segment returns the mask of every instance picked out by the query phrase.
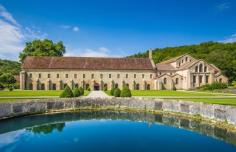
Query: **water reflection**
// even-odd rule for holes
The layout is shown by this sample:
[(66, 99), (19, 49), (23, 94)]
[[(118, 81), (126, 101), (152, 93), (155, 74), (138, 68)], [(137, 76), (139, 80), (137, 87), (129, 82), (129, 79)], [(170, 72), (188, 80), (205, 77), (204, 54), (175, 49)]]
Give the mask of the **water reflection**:
[(27, 128), (27, 130), (32, 132), (36, 134), (47, 134), (51, 133), (56, 130), (59, 132), (62, 132), (64, 127), (65, 127), (65, 123), (57, 123), (53, 124), (50, 124), (42, 125), (30, 128)]
[(172, 115), (161, 114), (141, 113), (114, 112), (112, 111), (98, 111), (96, 112), (81, 112), (65, 113), (45, 115), (39, 115), (10, 119), (0, 121), (0, 134), (17, 130), (25, 128), (30, 131), (36, 134), (46, 134), (50, 133), (55, 130), (56, 131), (61, 132), (65, 126), (65, 122), (72, 121), (84, 120), (97, 119), (105, 119), (120, 120), (143, 121), (147, 122), (151, 125), (155, 123), (160, 123), (165, 125), (174, 126), (180, 128), (182, 128), (193, 131), (210, 136), (214, 138), (220, 139), (232, 144), (236, 145), (236, 133), (226, 129), (219, 128), (213, 125), (206, 124), (206, 123), (198, 120), (188, 119), (179, 118)]

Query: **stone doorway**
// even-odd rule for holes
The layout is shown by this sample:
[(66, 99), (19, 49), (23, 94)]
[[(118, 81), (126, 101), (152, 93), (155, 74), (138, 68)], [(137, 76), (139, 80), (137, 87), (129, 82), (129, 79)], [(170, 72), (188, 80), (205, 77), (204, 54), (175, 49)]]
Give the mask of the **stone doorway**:
[(100, 85), (98, 83), (94, 83), (94, 90), (100, 90)]

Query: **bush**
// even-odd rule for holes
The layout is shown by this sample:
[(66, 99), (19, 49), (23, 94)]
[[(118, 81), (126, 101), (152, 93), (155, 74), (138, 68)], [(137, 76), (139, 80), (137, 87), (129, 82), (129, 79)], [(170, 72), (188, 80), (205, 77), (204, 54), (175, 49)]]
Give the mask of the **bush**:
[(120, 96), (123, 97), (131, 97), (132, 95), (130, 90), (126, 85), (122, 90)]
[(80, 95), (84, 95), (84, 90), (81, 86), (79, 89)]
[(236, 81), (233, 81), (232, 84), (235, 89), (236, 87)]
[(13, 91), (14, 87), (14, 85), (9, 85), (8, 89), (10, 90), (8, 91)]
[(114, 91), (114, 96), (116, 97), (120, 97), (121, 91), (119, 88), (116, 88)]
[(103, 90), (106, 91), (107, 91), (107, 86), (104, 86)]
[(89, 88), (87, 88), (87, 91), (91, 91), (91, 89)]
[(74, 98), (75, 97), (79, 97), (81, 95), (79, 89), (77, 88), (76, 87), (73, 91)]
[(115, 88), (112, 88), (110, 92), (110, 93), (113, 97), (114, 93)]
[(65, 88), (63, 91), (60, 96), (60, 98), (69, 98), (74, 97), (73, 93), (71, 89), (67, 84)]
[(213, 82), (215, 83), (205, 85), (201, 87), (200, 88), (200, 89), (205, 90), (209, 90), (224, 89), (228, 87), (228, 85), (227, 84), (218, 82)]

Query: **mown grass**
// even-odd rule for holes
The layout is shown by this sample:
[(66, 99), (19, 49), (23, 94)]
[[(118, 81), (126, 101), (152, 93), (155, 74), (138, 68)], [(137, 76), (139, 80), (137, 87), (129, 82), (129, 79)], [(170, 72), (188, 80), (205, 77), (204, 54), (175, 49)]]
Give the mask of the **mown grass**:
[[(134, 96), (171, 96), (169, 97), (176, 96), (178, 97), (183, 96), (196, 96), (194, 97), (199, 96), (225, 96), (234, 95), (232, 94), (217, 93), (205, 92), (188, 91), (180, 91), (164, 90), (133, 90), (131, 92), (133, 97)], [(109, 95), (110, 95), (110, 91), (104, 91)], [(236, 97), (236, 94), (235, 95)]]
[(217, 99), (219, 98), (215, 99), (211, 98), (192, 99), (188, 99), (184, 98), (186, 99), (180, 99), (183, 100), (197, 102), (201, 102), (205, 103), (216, 104), (227, 105), (236, 106), (236, 98), (223, 98)]
[[(62, 90), (46, 90), (48, 91), (42, 90), (35, 90), (37, 91), (31, 90), (15, 90), (11, 91), (3, 90), (4, 91), (0, 91), (0, 97), (37, 97), (52, 96), (56, 97), (57, 95), (59, 98), (60, 93), (61, 95)], [(85, 90), (84, 94), (86, 97), (89, 93), (90, 92)]]

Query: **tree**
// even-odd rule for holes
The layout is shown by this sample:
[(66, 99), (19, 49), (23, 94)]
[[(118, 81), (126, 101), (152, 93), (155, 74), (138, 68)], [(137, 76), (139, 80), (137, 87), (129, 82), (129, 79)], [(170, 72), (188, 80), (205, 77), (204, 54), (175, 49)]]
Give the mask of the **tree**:
[(79, 97), (81, 94), (78, 88), (75, 88), (73, 91), (74, 97)]
[(126, 85), (122, 90), (120, 96), (123, 97), (131, 97), (132, 95), (130, 90)]
[[(169, 59), (178, 56), (185, 54), (189, 54), (194, 57), (198, 59), (202, 59), (209, 63), (211, 63), (215, 65), (222, 70), (222, 73), (229, 78), (229, 82), (236, 80), (236, 42), (230, 43), (210, 42), (206, 42), (196, 45), (191, 45), (172, 47), (162, 48), (158, 48), (154, 50), (153, 51), (153, 59), (155, 63), (158, 63)], [(147, 52), (135, 54), (128, 57), (148, 57), (148, 51), (145, 51)]]
[(120, 97), (121, 91), (119, 88), (115, 88), (114, 93), (115, 98), (116, 97)]
[(15, 83), (16, 83), (16, 80), (12, 74), (8, 73), (5, 73), (1, 75), (0, 78), (0, 82), (3, 86), (7, 88), (8, 88), (11, 92), (13, 88)]
[(25, 59), (26, 56), (63, 56), (63, 55), (65, 52), (65, 47), (61, 41), (57, 43), (55, 43), (51, 40), (45, 39), (43, 40), (35, 40), (31, 42), (27, 42), (25, 47), (21, 53), (20, 52), (19, 58), (21, 62)]
[(71, 89), (67, 84), (65, 88), (63, 91), (60, 96), (60, 98), (70, 98), (74, 97), (74, 95)]

